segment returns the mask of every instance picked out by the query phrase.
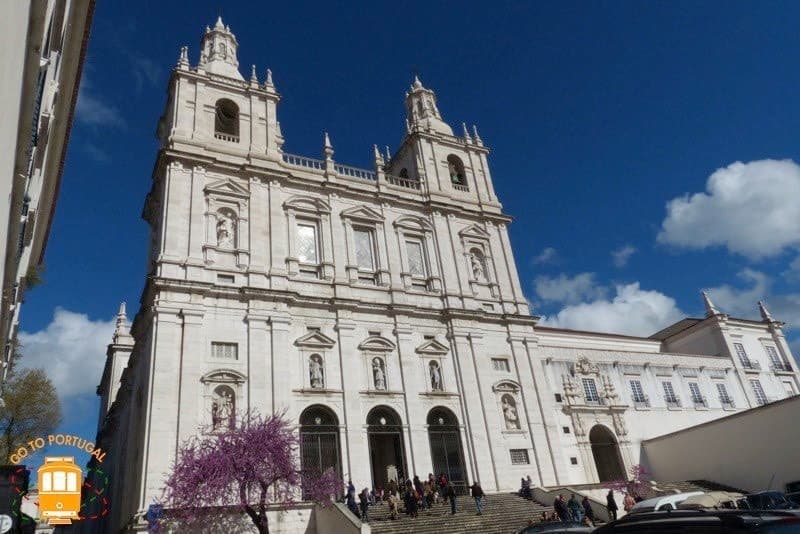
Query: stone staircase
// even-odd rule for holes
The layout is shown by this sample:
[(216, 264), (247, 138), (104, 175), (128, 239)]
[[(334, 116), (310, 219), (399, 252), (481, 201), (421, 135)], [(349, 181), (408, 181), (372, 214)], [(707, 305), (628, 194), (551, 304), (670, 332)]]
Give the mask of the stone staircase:
[(402, 504), (399, 520), (390, 520), (388, 504), (384, 503), (370, 506), (369, 512), (372, 534), (428, 533), (433, 534), (458, 533), (511, 534), (528, 525), (529, 519), (538, 522), (544, 511), (552, 511), (552, 507), (522, 498), (513, 493), (485, 495), (483, 502), (483, 515), (477, 515), (474, 500), (466, 495), (457, 498), (457, 513), (451, 516), (449, 504), (435, 504), (431, 510), (420, 510), (417, 518), (413, 519), (404, 513)]

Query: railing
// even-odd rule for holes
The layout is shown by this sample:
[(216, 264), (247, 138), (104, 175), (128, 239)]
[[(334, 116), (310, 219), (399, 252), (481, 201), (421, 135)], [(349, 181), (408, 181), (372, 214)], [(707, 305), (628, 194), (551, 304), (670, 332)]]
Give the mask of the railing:
[(679, 398), (675, 397), (665, 397), (665, 401), (668, 408), (679, 408), (681, 407), (681, 403)]
[(727, 408), (731, 409), (736, 407), (735, 406), (734, 401), (729, 397), (724, 397), (720, 396), (720, 402), (723, 408)]
[(282, 156), (284, 163), (294, 166), (319, 170), (324, 170), (325, 166), (325, 162), (324, 161), (291, 154), (283, 153)]
[(342, 175), (358, 179), (370, 181), (376, 181), (376, 173), (373, 171), (339, 164), (335, 164), (334, 167), (335, 172)]
[(393, 185), (406, 188), (412, 189), (419, 190), (421, 186), (420, 181), (415, 179), (403, 178), (397, 176), (386, 174), (386, 178), (387, 182)]
[(217, 139), (229, 142), (233, 142), (237, 143), (240, 141), (240, 137), (237, 135), (228, 134), (220, 132), (215, 132), (213, 136)]
[(695, 407), (707, 407), (708, 405), (707, 401), (705, 396), (701, 395), (701, 396), (692, 398), (692, 401)]
[(759, 362), (750, 360), (749, 359), (744, 361), (743, 360), (742, 364), (745, 369), (760, 370), (761, 370), (761, 366)]
[(648, 395), (644, 395), (638, 398), (634, 397), (633, 400), (634, 405), (636, 408), (640, 408), (645, 407), (645, 408), (650, 407), (650, 401)]
[(792, 372), (793, 370), (789, 364), (785, 363), (777, 363), (773, 362), (770, 367), (772, 371), (781, 372)]
[(469, 192), (469, 189), (467, 185), (464, 185), (456, 183), (452, 183), (453, 188), (460, 191), (465, 192)]
[(594, 399), (590, 399), (586, 398), (584, 402), (588, 405), (596, 405), (600, 406), (601, 405), (605, 405), (605, 403), (604, 399), (600, 398)]

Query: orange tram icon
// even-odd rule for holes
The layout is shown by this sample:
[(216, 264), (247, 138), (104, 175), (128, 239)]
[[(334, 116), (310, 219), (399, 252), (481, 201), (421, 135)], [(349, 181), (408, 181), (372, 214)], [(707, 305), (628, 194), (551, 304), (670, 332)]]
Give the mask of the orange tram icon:
[(73, 520), (78, 520), (81, 503), (81, 491), (83, 475), (81, 468), (74, 463), (74, 457), (45, 457), (44, 463), (38, 470), (39, 506), (42, 519), (47, 519), (50, 525), (62, 525), (71, 524)]

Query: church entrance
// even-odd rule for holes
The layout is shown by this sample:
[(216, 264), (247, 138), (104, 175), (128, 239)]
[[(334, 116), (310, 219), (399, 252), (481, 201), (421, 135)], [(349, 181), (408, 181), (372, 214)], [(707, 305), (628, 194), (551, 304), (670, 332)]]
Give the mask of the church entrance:
[(624, 469), (617, 440), (611, 431), (602, 425), (595, 425), (590, 431), (589, 436), (592, 452), (594, 459), (600, 482), (619, 480), (624, 480), (627, 478)]
[(454, 485), (457, 494), (467, 494), (467, 487), (466, 472), (460, 433), (457, 418), (449, 409), (438, 407), (431, 410), (428, 415), (427, 421), (434, 476), (438, 478), (441, 473), (445, 474), (450, 482)]
[(407, 477), (405, 463), (404, 445), (401, 419), (395, 411), (387, 407), (382, 406), (371, 409), (367, 417), (369, 447), (373, 487), (387, 488), (389, 481), (393, 480), (399, 484)]
[(341, 479), (342, 474), (341, 467), (341, 458), (339, 438), (339, 423), (335, 413), (326, 407), (319, 405), (314, 405), (304, 410), (300, 417), (300, 441), (301, 467), (305, 471), (318, 475), (332, 468)]

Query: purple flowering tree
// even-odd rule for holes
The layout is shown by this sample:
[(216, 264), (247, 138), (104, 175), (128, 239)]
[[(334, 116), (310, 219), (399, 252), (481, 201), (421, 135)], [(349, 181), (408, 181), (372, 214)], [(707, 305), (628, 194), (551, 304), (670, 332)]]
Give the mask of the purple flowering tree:
[(649, 482), (651, 478), (649, 473), (641, 464), (634, 464), (629, 470), (630, 478), (610, 481), (604, 483), (604, 487), (620, 492), (626, 492), (634, 494), (632, 495), (644, 496), (649, 493), (651, 486)]
[(219, 524), (243, 512), (250, 518), (260, 534), (269, 533), (267, 512), (274, 504), (285, 510), (304, 492), (306, 499), (325, 505), (343, 493), (344, 483), (332, 469), (322, 473), (307, 473), (298, 468), (296, 455), (299, 439), (283, 414), (266, 417), (250, 412), (239, 415), (235, 427), (192, 438), (180, 447), (175, 463), (166, 481), (164, 494), (160, 503), (163, 509), (157, 522), (162, 525), (178, 524), (184, 526), (214, 523)]

